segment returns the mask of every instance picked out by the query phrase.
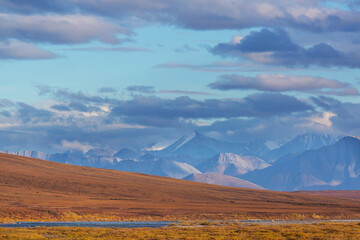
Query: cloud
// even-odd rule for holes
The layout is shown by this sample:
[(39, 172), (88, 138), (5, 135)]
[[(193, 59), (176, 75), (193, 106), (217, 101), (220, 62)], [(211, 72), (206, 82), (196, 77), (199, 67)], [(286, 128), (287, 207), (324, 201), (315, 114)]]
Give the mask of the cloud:
[(334, 115), (331, 118), (332, 128), (349, 135), (360, 135), (360, 103), (342, 102), (333, 98), (321, 96), (317, 97), (312, 97), (312, 101), (325, 111), (330, 112)]
[(157, 92), (163, 94), (167, 94), (184, 95), (212, 95), (212, 94), (204, 92), (191, 91), (181, 90), (161, 90)]
[(25, 103), (19, 102), (17, 104), (17, 114), (23, 123), (27, 123), (31, 122), (35, 123), (40, 122), (49, 122), (52, 118), (54, 115), (53, 113), (47, 110), (41, 109), (39, 109)]
[(249, 0), (237, 0), (239, 1), (225, 0), (221, 1), (215, 0), (194, 1), (190, 0), (155, 0), (150, 2), (145, 0), (119, 1), (105, 0), (100, 3), (94, 0), (81, 0), (76, 2), (80, 9), (84, 9), (91, 12), (108, 16), (114, 16), (122, 18), (132, 16), (146, 20), (173, 24), (188, 28), (201, 30), (216, 29), (239, 29), (255, 27), (261, 27), (276, 26), (289, 27), (314, 31), (357, 31), (360, 29), (359, 24), (359, 13), (355, 11), (348, 11), (328, 8), (320, 1), (312, 0), (308, 1), (298, 0), (291, 1), (279, 0), (268, 1), (266, 0), (253, 1)]
[(113, 19), (119, 21), (143, 21), (145, 24), (150, 22), (176, 25), (181, 27), (200, 30), (219, 29), (240, 29), (256, 27), (272, 27), (276, 26), (293, 28), (316, 32), (333, 31), (360, 31), (360, 13), (355, 10), (345, 10), (326, 7), (325, 1), (311, 0), (307, 1), (299, 0), (288, 1), (284, 0), (274, 0), (270, 1), (264, 0), (253, 1), (249, 0), (225, 0), (221, 1), (215, 0), (205, 0), (201, 1), (185, 0), (123, 0), (119, 1), (109, 0), (104, 0), (100, 1), (94, 0), (53, 0), (50, 5), (47, 0), (34, 0), (30, 1), (22, 0), (0, 0), (3, 11), (12, 12), (17, 12), (27, 14), (65, 13), (72, 14), (76, 13), (85, 14), (91, 14)]
[(0, 108), (5, 108), (13, 106), (14, 104), (11, 100), (7, 99), (3, 99), (5, 98), (1, 99), (0, 100)]
[(254, 90), (276, 92), (295, 91), (311, 93), (345, 96), (353, 96), (359, 95), (358, 89), (352, 88), (350, 84), (341, 82), (337, 80), (332, 80), (320, 77), (287, 75), (275, 74), (260, 74), (255, 77), (251, 77), (233, 74), (234, 75), (222, 75), (218, 81), (209, 84), (210, 88), (221, 90)]
[(263, 29), (259, 31), (254, 31), (247, 35), (238, 43), (221, 43), (209, 50), (215, 55), (219, 55), (225, 57), (230, 57), (243, 58), (260, 63), (265, 64), (278, 65), (292, 67), (297, 66), (308, 67), (312, 65), (324, 67), (340, 67), (359, 68), (360, 55), (356, 53), (345, 53), (335, 49), (331, 46), (325, 43), (320, 43), (308, 48), (299, 45), (293, 42), (286, 31), (282, 29), (268, 30), (270, 29)]
[[(192, 99), (188, 97), (180, 97), (173, 99), (166, 99), (155, 97), (138, 97), (132, 100), (122, 101), (113, 107), (110, 116), (115, 117), (120, 117), (132, 120), (127, 122), (139, 123), (138, 119), (165, 119), (171, 121), (178, 119), (211, 119), (222, 118), (245, 117), (265, 117), (277, 115), (288, 114), (312, 110), (312, 106), (294, 97), (278, 94), (265, 93), (263, 94), (253, 94), (241, 99), (207, 99), (203, 101)], [(157, 127), (168, 126), (160, 122), (155, 122)]]
[(37, 150), (45, 152), (60, 152), (68, 150), (68, 145), (63, 145), (64, 141), (71, 143), (80, 143), (98, 148), (105, 148), (119, 150), (124, 147), (132, 148), (136, 149), (140, 147), (152, 146), (159, 142), (163, 142), (170, 139), (175, 139), (182, 134), (182, 130), (161, 128), (163, 129), (151, 128), (127, 128), (115, 127), (107, 129), (95, 128), (90, 125), (86, 126), (66, 125), (49, 124), (47, 125), (29, 126), (25, 125), (4, 127), (0, 128), (0, 149), (5, 150)]
[(145, 86), (136, 85), (132, 86), (129, 86), (125, 89), (132, 92), (147, 93), (154, 93), (156, 92), (154, 87), (152, 86)]
[(15, 40), (8, 40), (4, 41), (0, 41), (0, 59), (14, 59), (25, 60), (36, 59), (34, 60), (52, 59), (57, 57), (56, 55), (52, 53), (42, 49), (32, 44)]
[(285, 67), (275, 67), (272, 65), (263, 65), (259, 66), (259, 65), (250, 62), (221, 60), (223, 61), (218, 61), (208, 64), (188, 64), (171, 62), (167, 62), (159, 64), (153, 66), (153, 68), (182, 69), (193, 71), (202, 72), (243, 72), (245, 68), (247, 72), (257, 72), (262, 71), (277, 72), (289, 69)]
[(212, 95), (212, 94), (204, 92), (191, 91), (181, 90), (162, 90), (156, 91), (154, 87), (152, 86), (143, 86), (136, 85), (132, 86), (129, 86), (125, 89), (132, 92), (147, 93), (147, 94), (152, 93), (168, 94), (181, 95)]
[(69, 103), (73, 103), (96, 104), (104, 104), (115, 103), (119, 102), (119, 101), (113, 98), (105, 97), (94, 95), (90, 95), (85, 93), (81, 91), (74, 92), (66, 88), (57, 88), (51, 87), (44, 85), (39, 85), (35, 87), (39, 90), (39, 95), (42, 96), (46, 95), (50, 95), (56, 99), (62, 101)]
[(110, 87), (101, 87), (103, 88), (99, 88), (98, 91), (100, 93), (117, 93), (118, 91), (117, 89)]
[[(123, 147), (131, 147), (135, 148), (152, 146), (159, 142), (168, 142), (191, 130), (197, 129), (209, 135), (218, 136), (225, 140), (238, 141), (258, 138), (263, 139), (271, 139), (281, 137), (287, 137), (310, 130), (331, 132), (333, 131), (359, 133), (360, 129), (359, 119), (360, 105), (342, 102), (333, 98), (321, 96), (308, 99), (301, 99), (278, 93), (259, 93), (236, 99), (211, 99), (199, 100), (188, 97), (166, 98), (151, 96), (135, 96), (131, 99), (123, 100), (102, 97), (81, 92), (73, 92), (69, 90), (49, 87), (41, 88), (51, 100), (47, 99), (40, 107), (24, 103), (16, 103), (6, 99), (0, 100), (0, 107), (4, 110), (0, 114), (0, 149), (34, 149), (46, 151), (62, 151), (69, 147), (86, 150), (84, 147), (98, 147), (114, 149), (119, 149)], [(197, 124), (198, 121), (207, 122), (206, 126)]]
[(56, 44), (73, 44), (86, 43), (95, 40), (110, 44), (117, 44), (119, 41), (116, 35), (119, 34), (129, 34), (129, 32), (116, 24), (110, 23), (94, 16), (76, 15), (23, 15), (4, 13), (0, 13), (0, 36), (3, 38), (11, 38), (24, 41), (41, 42)]
[(121, 52), (154, 52), (150, 50), (145, 48), (141, 48), (123, 47), (90, 47), (88, 48), (73, 48), (68, 50), (81, 51), (104, 51)]
[(30, 1), (26, 0), (0, 0), (0, 4), (2, 7), (2, 9), (6, 9), (9, 11), (14, 12), (27, 13), (48, 12), (66, 12), (71, 10), (70, 5), (68, 1), (57, 0), (53, 0), (50, 2), (46, 0), (34, 0)]
[(78, 141), (72, 141), (72, 142), (65, 140), (63, 140), (61, 146), (64, 149), (75, 150), (82, 151), (84, 153), (88, 151), (93, 148), (95, 147), (93, 146), (88, 143), (82, 143)]
[[(319, 112), (305, 112), (294, 115), (273, 116), (268, 118), (253, 118), (249, 119), (245, 118), (237, 118), (218, 120), (207, 126), (201, 126), (196, 129), (207, 135), (215, 136), (216, 138), (234, 142), (247, 142), (253, 140), (284, 140), (292, 137), (298, 134), (310, 132), (333, 133), (341, 133), (333, 128), (335, 126), (328, 126), (329, 122), (326, 121), (329, 116), (325, 113)], [(319, 121), (321, 117), (323, 121)], [(332, 117), (331, 119), (328, 121), (332, 121)]]
[(180, 47), (174, 50), (176, 51), (174, 52), (181, 53), (195, 52), (198, 50), (192, 47), (187, 44), (185, 44)]

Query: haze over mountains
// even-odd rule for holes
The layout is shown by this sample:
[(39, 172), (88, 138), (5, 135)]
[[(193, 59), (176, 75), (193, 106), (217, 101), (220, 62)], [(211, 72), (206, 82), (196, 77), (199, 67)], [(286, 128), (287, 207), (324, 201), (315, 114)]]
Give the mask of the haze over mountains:
[(299, 135), (286, 142), (282, 140), (269, 142), (260, 140), (242, 143), (234, 143), (222, 141), (208, 137), (198, 132), (194, 132), (187, 136), (183, 136), (167, 147), (158, 151), (151, 151), (128, 149), (121, 149), (117, 151), (98, 149), (92, 149), (85, 153), (74, 151), (68, 151), (63, 153), (47, 154), (35, 151), (4, 152), (18, 155), (77, 165), (111, 169), (155, 175), (229, 186), (245, 186), (249, 188), (263, 188), (271, 190), (290, 191), (300, 190), (349, 189), (360, 189), (359, 177), (360, 173), (360, 140), (354, 137), (347, 137), (325, 134), (307, 134)]

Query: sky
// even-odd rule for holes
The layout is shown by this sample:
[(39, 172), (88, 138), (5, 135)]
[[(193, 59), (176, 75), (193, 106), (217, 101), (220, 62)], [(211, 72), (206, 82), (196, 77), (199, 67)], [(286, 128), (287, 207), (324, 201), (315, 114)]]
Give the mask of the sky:
[(0, 103), (0, 150), (39, 150), (47, 153), (74, 150), (86, 151), (92, 148), (120, 149), (124, 147), (139, 149), (160, 149), (178, 138), (195, 130), (214, 138), (234, 142), (241, 142), (258, 139), (271, 140), (293, 137), (298, 134), (311, 132), (347, 135), (360, 135), (360, 103), (359, 99), (360, 73), (360, 1), (352, 0), (327, 1), (317, 0), (140, 0), (0, 0), (0, 70), (1, 74)]

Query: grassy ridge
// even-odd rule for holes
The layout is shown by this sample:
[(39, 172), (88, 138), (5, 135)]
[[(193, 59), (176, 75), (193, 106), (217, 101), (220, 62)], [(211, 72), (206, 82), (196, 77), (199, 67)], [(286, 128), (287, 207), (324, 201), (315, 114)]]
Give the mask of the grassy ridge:
[(294, 225), (272, 226), (249, 225), (251, 226), (240, 225), (209, 227), (197, 227), (193, 228), (187, 227), (173, 227), (153, 229), (148, 228), (134, 229), (84, 228), (47, 228), (43, 227), (28, 229), (0, 229), (0, 238), (3, 239), (91, 239), (195, 239), (286, 239), (360, 239), (360, 224), (314, 224), (312, 225)]
[(288, 218), (292, 216), (313, 216), (351, 218), (360, 217), (360, 201), (333, 198), (296, 193), (289, 193), (247, 189), (219, 186), (161, 177), (141, 174), (76, 166), (4, 154), (0, 154), (0, 221), (25, 220), (66, 221), (133, 220), (214, 219), (263, 218)]

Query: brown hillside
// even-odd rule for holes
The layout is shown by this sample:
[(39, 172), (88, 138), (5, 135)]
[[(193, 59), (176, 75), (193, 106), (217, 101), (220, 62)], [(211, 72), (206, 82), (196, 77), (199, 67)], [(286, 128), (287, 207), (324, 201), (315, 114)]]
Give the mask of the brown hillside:
[(153, 219), (172, 216), (177, 219), (186, 218), (232, 218), (237, 216), (262, 217), (272, 217), (299, 216), (297, 214), (304, 214), (309, 216), (313, 214), (333, 216), (343, 214), (350, 217), (355, 217), (360, 211), (360, 202), (356, 201), (295, 193), (284, 193), (260, 190), (254, 190), (213, 185), (148, 175), (68, 165), (41, 160), (4, 154), (0, 154), (0, 219), (60, 219), (64, 219), (65, 213), (74, 217), (89, 215), (104, 216), (115, 216), (119, 218), (137, 218), (149, 216)]
[(322, 196), (337, 198), (347, 199), (356, 200), (360, 200), (360, 190), (324, 190), (322, 191), (298, 191), (298, 193), (302, 193), (307, 194)]

